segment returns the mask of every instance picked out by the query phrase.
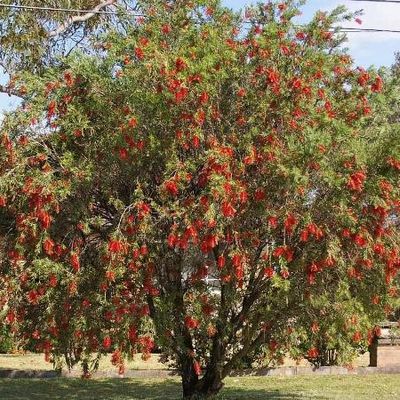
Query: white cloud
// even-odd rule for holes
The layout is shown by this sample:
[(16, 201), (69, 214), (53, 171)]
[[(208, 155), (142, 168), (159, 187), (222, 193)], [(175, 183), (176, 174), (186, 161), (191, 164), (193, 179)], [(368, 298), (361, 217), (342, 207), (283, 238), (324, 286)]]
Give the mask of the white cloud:
[[(362, 1), (340, 0), (310, 0), (310, 2), (315, 9), (331, 10), (338, 5), (344, 5), (351, 11), (363, 10), (363, 14), (360, 18), (362, 21), (361, 26), (354, 21), (343, 23), (343, 27), (394, 30), (400, 30), (400, 4), (388, 3), (377, 3)], [(348, 41), (345, 46), (349, 48), (350, 53), (358, 64), (366, 66), (371, 64), (380, 65), (390, 65), (394, 59), (393, 55), (395, 51), (400, 50), (400, 33), (380, 32), (366, 32), (358, 33), (348, 33)]]

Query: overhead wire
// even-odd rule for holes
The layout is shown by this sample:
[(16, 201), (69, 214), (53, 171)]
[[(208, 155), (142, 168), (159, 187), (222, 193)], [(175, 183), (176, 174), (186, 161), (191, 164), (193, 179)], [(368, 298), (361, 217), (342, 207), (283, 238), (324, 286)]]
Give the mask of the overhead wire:
[[(76, 9), (56, 7), (33, 6), (10, 4), (0, 3), (0, 8), (5, 8), (25, 10), (55, 12), (80, 14), (81, 13), (85, 14), (90, 13), (100, 15), (119, 15), (118, 11), (97, 10), (83, 9)], [(345, 27), (341, 27), (340, 31), (348, 33), (400, 33), (400, 30), (390, 29), (368, 28), (363, 28), (359, 27), (355, 28)], [(350, 0), (357, 2), (365, 2), (388, 3), (395, 3), (400, 4), (400, 0)], [(135, 17), (146, 17), (146, 15), (138, 13), (129, 13)]]

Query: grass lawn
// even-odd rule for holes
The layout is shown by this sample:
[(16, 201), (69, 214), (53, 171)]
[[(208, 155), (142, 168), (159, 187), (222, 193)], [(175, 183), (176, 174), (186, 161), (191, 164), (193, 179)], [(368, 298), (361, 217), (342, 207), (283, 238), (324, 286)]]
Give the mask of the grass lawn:
[[(22, 370), (26, 369), (39, 370), (52, 370), (52, 363), (46, 362), (43, 354), (38, 354), (29, 353), (25, 354), (16, 354), (8, 355), (0, 354), (0, 369), (9, 369)], [(159, 362), (159, 354), (152, 354), (149, 360), (143, 361), (141, 358), (141, 354), (137, 354), (134, 359), (126, 362), (127, 369), (155, 370), (164, 369), (168, 367)], [(107, 357), (103, 357), (100, 361), (99, 370), (112, 370), (116, 372), (117, 368), (111, 364), (111, 355)]]
[[(44, 361), (44, 354), (38, 354), (28, 353), (26, 354), (18, 354), (8, 355), (0, 354), (0, 368), (14, 369), (19, 370), (23, 369), (46, 370), (52, 370), (52, 364)], [(141, 360), (141, 354), (137, 354), (133, 360), (126, 362), (126, 368), (136, 370), (155, 370), (166, 369), (167, 366), (159, 362), (159, 354), (152, 354), (149, 360), (145, 361)], [(108, 370), (112, 370), (116, 371), (116, 367), (111, 365), (111, 356), (101, 358), (99, 369), (100, 371)], [(368, 353), (366, 353), (359, 357), (354, 364), (356, 366), (368, 366), (369, 362), (369, 357)], [(284, 366), (293, 366), (297, 365), (294, 360), (286, 359)], [(310, 365), (305, 359), (298, 365), (302, 366), (306, 366)]]
[[(329, 400), (333, 399), (342, 400), (396, 400), (400, 399), (400, 375), (370, 375), (366, 376), (331, 376), (278, 378), (250, 377), (230, 378), (226, 380), (226, 386), (217, 398), (221, 400), (265, 400), (269, 399), (278, 400), (292, 399), (297, 400), (311, 399), (316, 400)], [(171, 400), (180, 398), (180, 385), (178, 379), (161, 380), (127, 379), (118, 380), (114, 379), (100, 380), (60, 379), (39, 380), (33, 379), (1, 379), (0, 384), (0, 399), (5, 400), (135, 400), (143, 399), (152, 400)]]

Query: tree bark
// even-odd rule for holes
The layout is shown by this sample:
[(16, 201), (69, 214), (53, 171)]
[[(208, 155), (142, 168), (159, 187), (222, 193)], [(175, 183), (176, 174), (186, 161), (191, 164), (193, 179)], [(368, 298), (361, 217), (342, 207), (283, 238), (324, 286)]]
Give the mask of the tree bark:
[(223, 363), (224, 351), (223, 344), (220, 338), (215, 337), (210, 360), (206, 369), (204, 376), (199, 380), (197, 376), (193, 378), (190, 374), (193, 370), (193, 361), (190, 360), (192, 368), (188, 374), (182, 373), (183, 394), (185, 399), (205, 399), (215, 395), (223, 388)]
[(190, 357), (185, 357), (185, 359), (181, 361), (181, 373), (182, 381), (183, 399), (196, 399), (196, 389), (198, 386), (199, 380), (198, 375), (194, 372), (193, 359)]

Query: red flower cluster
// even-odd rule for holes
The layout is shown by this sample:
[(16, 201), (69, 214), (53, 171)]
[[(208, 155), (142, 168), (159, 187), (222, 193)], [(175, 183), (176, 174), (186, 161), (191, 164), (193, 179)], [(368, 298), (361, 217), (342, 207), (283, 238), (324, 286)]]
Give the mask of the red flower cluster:
[(355, 191), (360, 192), (363, 190), (365, 179), (366, 181), (366, 174), (365, 172), (360, 170), (350, 175), (350, 176), (348, 180), (347, 187), (351, 190)]
[(108, 246), (108, 251), (111, 253), (121, 253), (125, 251), (125, 247), (124, 243), (120, 240), (110, 240)]
[(178, 187), (176, 182), (172, 180), (168, 180), (170, 181), (165, 182), (164, 186), (166, 190), (171, 196), (175, 197), (177, 196), (179, 192)]
[(184, 320), (185, 326), (189, 329), (191, 330), (196, 329), (199, 327), (200, 323), (198, 320), (190, 316), (186, 316)]

